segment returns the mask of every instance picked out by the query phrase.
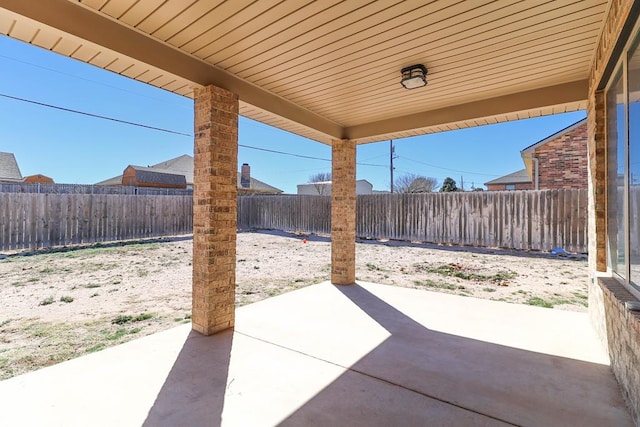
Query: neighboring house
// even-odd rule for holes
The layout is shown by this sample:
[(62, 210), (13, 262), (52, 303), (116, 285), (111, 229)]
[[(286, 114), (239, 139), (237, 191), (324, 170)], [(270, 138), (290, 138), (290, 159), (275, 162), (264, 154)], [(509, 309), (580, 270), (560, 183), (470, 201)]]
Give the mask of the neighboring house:
[[(297, 195), (331, 195), (331, 191), (332, 181), (326, 181), (324, 182), (306, 183), (297, 185)], [(356, 180), (356, 194), (359, 195), (373, 194), (373, 187), (371, 183), (366, 180)]]
[(51, 178), (47, 176), (40, 174), (34, 174), (36, 175), (31, 175), (24, 178), (23, 182), (25, 183), (36, 184), (54, 184), (54, 180)]
[[(188, 155), (183, 155), (178, 157), (164, 161), (148, 167), (130, 166), (138, 169), (138, 171), (157, 172), (165, 174), (178, 175), (183, 176), (185, 180), (187, 188), (193, 188), (194, 166), (194, 160), (192, 156)], [(249, 164), (242, 164), (242, 172), (237, 173), (238, 191), (239, 195), (251, 195), (255, 194), (270, 195), (280, 194), (284, 191), (251, 177)], [(108, 186), (129, 185), (123, 182), (128, 179), (123, 174), (97, 183), (94, 185), (104, 185)], [(175, 187), (172, 186), (163, 188), (184, 188), (186, 187)], [(164, 177), (165, 180), (170, 177)]]
[(170, 172), (159, 169), (129, 165), (124, 171), (122, 177), (122, 185), (128, 186), (147, 187), (166, 188), (187, 189), (187, 182), (184, 175)]
[(489, 191), (519, 190), (530, 190), (534, 188), (526, 169), (520, 170), (485, 183), (485, 185)]
[(18, 183), (23, 181), (23, 178), (19, 169), (17, 162), (13, 153), (0, 152), (0, 182), (11, 183)]
[(587, 173), (588, 165), (587, 142), (587, 127), (586, 118), (522, 150), (521, 155), (526, 168), (485, 183), (489, 191), (511, 190), (544, 189), (580, 189), (587, 188)]

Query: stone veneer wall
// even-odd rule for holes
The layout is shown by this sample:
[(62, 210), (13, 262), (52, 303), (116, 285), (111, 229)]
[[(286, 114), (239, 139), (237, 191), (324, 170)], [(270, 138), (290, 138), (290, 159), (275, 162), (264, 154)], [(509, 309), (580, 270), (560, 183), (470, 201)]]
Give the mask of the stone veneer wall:
[(640, 425), (640, 312), (633, 312), (626, 309), (624, 305), (624, 301), (635, 301), (635, 299), (623, 285), (613, 278), (602, 278), (598, 280), (602, 295), (606, 322), (606, 331), (609, 343), (608, 347), (612, 368), (621, 385), (623, 396), (629, 407), (632, 416), (636, 423)]
[(630, 16), (634, 4), (634, 0), (611, 0), (608, 12), (596, 50), (589, 78), (589, 90), (587, 110), (588, 142), (588, 156), (589, 160), (588, 177), (589, 200), (588, 209), (589, 239), (589, 314), (595, 329), (609, 353), (612, 369), (621, 387), (622, 392), (636, 424), (640, 426), (640, 389), (638, 373), (640, 364), (638, 344), (640, 340), (639, 320), (636, 314), (628, 312), (624, 307), (624, 301), (634, 299), (615, 278), (597, 278), (597, 272), (607, 272), (606, 225), (607, 213), (606, 196), (606, 124), (604, 91), (598, 90), (599, 84), (604, 83), (605, 71), (610, 63), (618, 60), (613, 57), (614, 49)]

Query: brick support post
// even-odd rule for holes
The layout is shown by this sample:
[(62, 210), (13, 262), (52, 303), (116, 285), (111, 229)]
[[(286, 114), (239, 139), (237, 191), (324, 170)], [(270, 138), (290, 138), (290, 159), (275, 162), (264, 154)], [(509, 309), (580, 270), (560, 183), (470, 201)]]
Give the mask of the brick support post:
[(237, 203), (238, 96), (228, 91), (212, 85), (194, 90), (194, 189), (193, 234), (192, 328), (206, 336), (234, 326), (235, 292)]
[(333, 140), (332, 145), (332, 192), (331, 215), (331, 280), (333, 284), (342, 285), (355, 284), (355, 233), (356, 211), (356, 145), (354, 141), (346, 140)]

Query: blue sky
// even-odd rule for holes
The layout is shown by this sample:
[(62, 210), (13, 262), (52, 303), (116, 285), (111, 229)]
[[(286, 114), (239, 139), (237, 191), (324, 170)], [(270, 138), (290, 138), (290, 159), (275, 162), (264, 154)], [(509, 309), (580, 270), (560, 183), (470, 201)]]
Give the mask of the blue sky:
[[(40, 173), (51, 177), (58, 183), (90, 184), (121, 174), (127, 165), (151, 165), (184, 154), (193, 154), (193, 138), (61, 111), (0, 96), (0, 151), (14, 153), (24, 176)], [(193, 132), (193, 106), (191, 100), (0, 35), (0, 95), (6, 95), (188, 134)], [(448, 175), (460, 185), (462, 176), (466, 189), (523, 168), (520, 150), (585, 117), (585, 111), (396, 140), (395, 174), (413, 173), (436, 178), (440, 184)], [(251, 164), (252, 176), (289, 193), (296, 193), (296, 184), (307, 182), (309, 176), (318, 172), (330, 172), (330, 161), (305, 159), (240, 147), (238, 162)], [(331, 157), (331, 147), (240, 117), (239, 144), (327, 159)], [(377, 190), (389, 190), (389, 141), (358, 146), (358, 162), (379, 166), (358, 165), (356, 178), (369, 180)]]

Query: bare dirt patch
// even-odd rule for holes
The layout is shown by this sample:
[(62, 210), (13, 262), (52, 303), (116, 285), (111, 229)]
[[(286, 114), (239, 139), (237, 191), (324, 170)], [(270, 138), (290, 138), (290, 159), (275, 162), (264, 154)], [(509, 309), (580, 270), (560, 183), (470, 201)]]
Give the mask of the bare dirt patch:
[[(192, 240), (184, 238), (94, 246), (70, 250), (9, 255), (0, 260), (0, 380), (175, 326), (190, 321)], [(445, 247), (401, 242), (362, 241), (357, 244), (357, 279), (379, 283), (503, 301), (585, 312), (587, 301), (587, 257), (559, 258), (547, 254), (485, 249)], [(330, 242), (327, 237), (267, 232), (238, 233), (236, 303), (243, 305), (326, 280), (330, 277)]]

